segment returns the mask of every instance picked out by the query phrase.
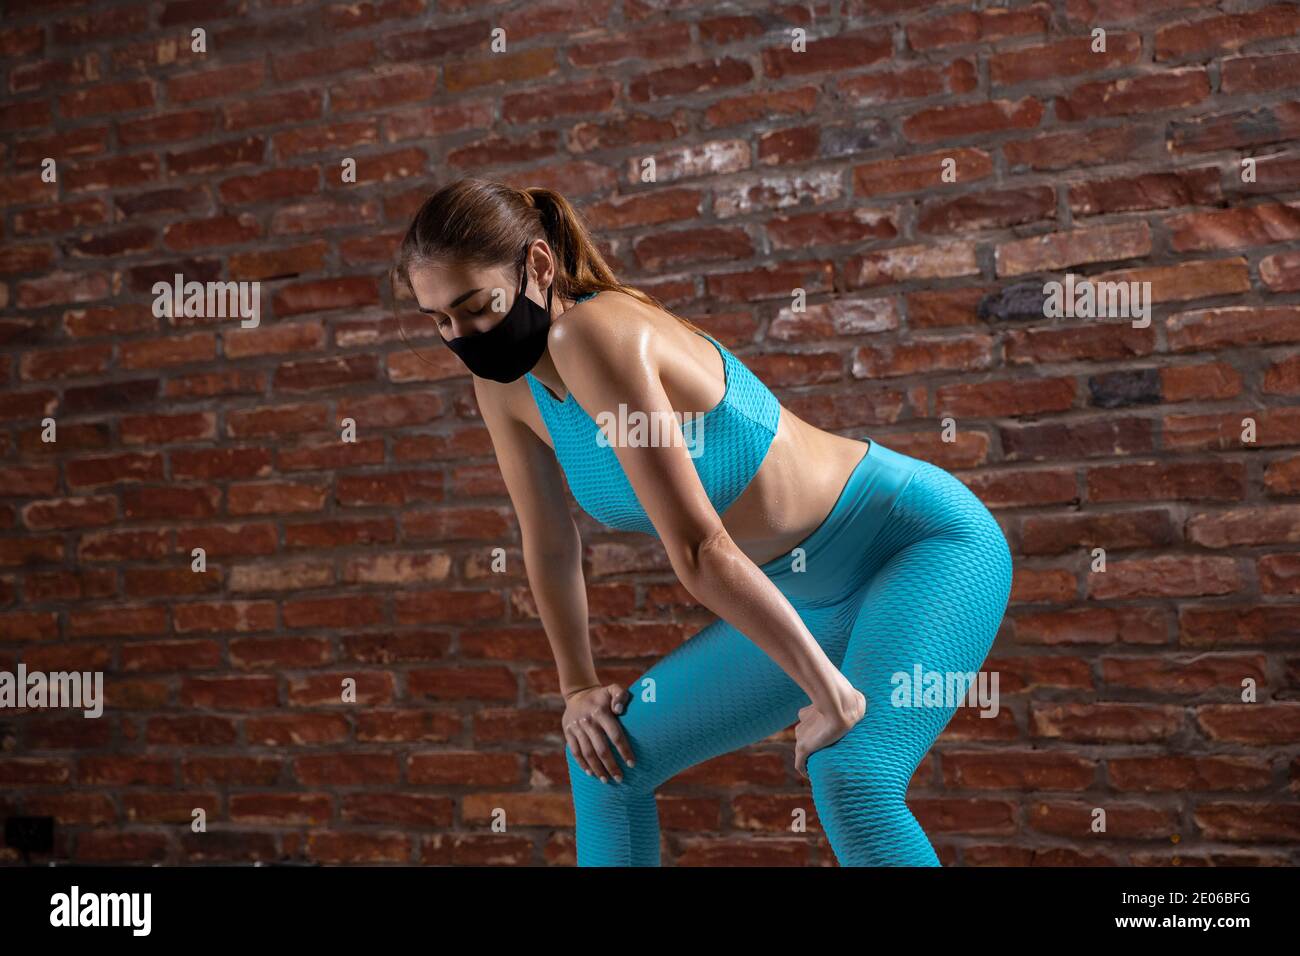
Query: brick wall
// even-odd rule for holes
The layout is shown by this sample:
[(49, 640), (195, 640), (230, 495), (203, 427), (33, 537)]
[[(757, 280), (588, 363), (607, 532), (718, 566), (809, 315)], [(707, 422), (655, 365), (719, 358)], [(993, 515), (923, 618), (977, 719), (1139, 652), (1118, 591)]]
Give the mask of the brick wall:
[[(1268, 864), (1300, 862), (1300, 147), (1300, 9), (1293, 3), (1059, 0), (989, 8), (889, 0), (719, 6), (675, 0), (521, 4), (379, 0), (368, 2), (6, 0), (0, 35), (3, 225), (0, 288), (0, 666), (106, 671), (108, 706), (98, 721), (60, 711), (0, 712), (0, 810), (57, 817), (57, 857), (84, 860), (573, 863), (572, 823), (553, 665), (523, 577), (515, 522), (465, 375), (448, 352), (430, 369), (401, 343), (380, 277), (412, 210), (433, 187), (464, 173), (562, 189), (585, 214), (620, 273), (728, 342), (800, 417), (936, 462), (962, 476), (1000, 518), (1016, 557), (1015, 593), (988, 668), (1000, 673), (1002, 712), (990, 721), (963, 709), (916, 773), (909, 801), (948, 864)], [(787, 734), (684, 773), (660, 792), (666, 862), (827, 864), (825, 839), (789, 833), (791, 808), (813, 809)], [(709, 620), (675, 581), (656, 541), (605, 532), (581, 515), (601, 677), (626, 682)], [(1151, 283), (1152, 321), (1044, 317), (1043, 286), (1067, 275)], [(263, 321), (154, 316), (152, 285), (179, 272), (188, 280), (261, 281)], [(496, 546), (510, 554), (504, 579), (488, 566)], [(507, 809), (509, 833), (490, 832), (494, 807)], [(193, 808), (207, 810), (209, 833), (189, 831)], [(1089, 832), (1096, 807), (1107, 810), (1107, 833)], [(356, 703), (339, 702), (343, 679), (356, 679)], [(507, 51), (489, 50), (492, 28), (506, 29)], [(655, 158), (656, 182), (639, 181), (644, 158)], [(357, 421), (357, 441), (340, 440), (342, 419)]]

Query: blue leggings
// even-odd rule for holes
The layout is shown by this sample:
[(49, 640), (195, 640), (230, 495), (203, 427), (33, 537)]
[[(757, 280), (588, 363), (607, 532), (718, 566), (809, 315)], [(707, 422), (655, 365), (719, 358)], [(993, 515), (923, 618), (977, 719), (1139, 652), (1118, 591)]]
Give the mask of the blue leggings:
[[(935, 851), (904, 801), (915, 768), (965, 698), (930, 701), (928, 706), (899, 706), (900, 673), (910, 679), (920, 671), (971, 676), (980, 669), (995, 638), (1009, 598), (1012, 574), (1010, 550), (995, 518), (961, 481), (937, 466), (888, 449), (872, 440), (826, 520), (792, 552), (760, 566), (782, 591), (830, 659), (867, 699), (866, 716), (838, 741), (811, 754), (806, 761), (816, 813), (840, 866), (939, 866)], [(632, 697), (620, 719), (636, 761), (631, 768), (614, 752), (624, 780), (606, 783), (586, 774), (566, 746), (575, 815), (578, 866), (657, 866), (660, 862), (660, 835), (655, 790), (687, 767), (764, 739), (794, 724), (810, 698), (770, 657), (726, 621), (717, 618), (654, 665), (628, 689)]]

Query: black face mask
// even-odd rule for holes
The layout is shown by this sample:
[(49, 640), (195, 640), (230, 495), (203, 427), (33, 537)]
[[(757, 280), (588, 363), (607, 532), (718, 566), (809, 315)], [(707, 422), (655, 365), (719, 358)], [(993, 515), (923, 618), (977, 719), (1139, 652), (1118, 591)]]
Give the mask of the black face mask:
[(539, 306), (526, 295), (528, 279), (526, 247), (520, 286), (512, 307), (498, 323), (487, 331), (443, 341), (476, 376), (505, 383), (517, 380), (535, 366), (546, 349), (551, 319), (550, 310), (555, 282), (548, 287), (546, 308)]

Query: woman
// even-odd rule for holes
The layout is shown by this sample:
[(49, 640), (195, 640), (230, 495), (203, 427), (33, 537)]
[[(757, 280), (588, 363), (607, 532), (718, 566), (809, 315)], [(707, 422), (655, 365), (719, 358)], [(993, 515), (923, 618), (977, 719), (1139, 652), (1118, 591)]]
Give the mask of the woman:
[[(527, 576), (555, 657), (566, 705), (562, 719), (575, 810), (578, 865), (658, 865), (661, 846), (654, 790), (684, 768), (763, 739), (796, 722), (795, 768), (809, 780), (817, 813), (840, 865), (940, 865), (932, 846), (903, 800), (913, 771), (961, 702), (950, 697), (923, 704), (894, 688), (918, 672), (973, 677), (988, 653), (1009, 598), (1012, 559), (997, 522), (964, 483), (933, 465), (890, 450), (873, 440), (836, 436), (798, 419), (718, 340), (616, 280), (566, 199), (551, 191), (467, 178), (442, 188), (421, 206), (401, 243), (395, 272), (429, 323), (420, 334), (440, 336), (474, 374), (473, 387), (519, 522)], [(584, 511), (611, 527), (657, 534), (683, 587), (717, 618), (649, 669), (631, 690), (599, 683), (589, 645), (580, 538), (563, 492), (564, 478)], [(671, 423), (654, 442), (616, 425), (638, 418)]]

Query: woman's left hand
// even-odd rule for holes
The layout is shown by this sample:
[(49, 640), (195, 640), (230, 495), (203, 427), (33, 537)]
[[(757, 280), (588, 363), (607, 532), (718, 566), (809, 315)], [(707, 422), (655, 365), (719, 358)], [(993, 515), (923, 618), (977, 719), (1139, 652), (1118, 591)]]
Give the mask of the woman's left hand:
[(807, 780), (806, 762), (809, 755), (836, 742), (866, 715), (866, 699), (856, 688), (852, 693), (847, 708), (841, 712), (825, 713), (815, 705), (811, 704), (801, 709), (798, 714), (799, 719), (796, 730), (795, 765), (797, 772)]

